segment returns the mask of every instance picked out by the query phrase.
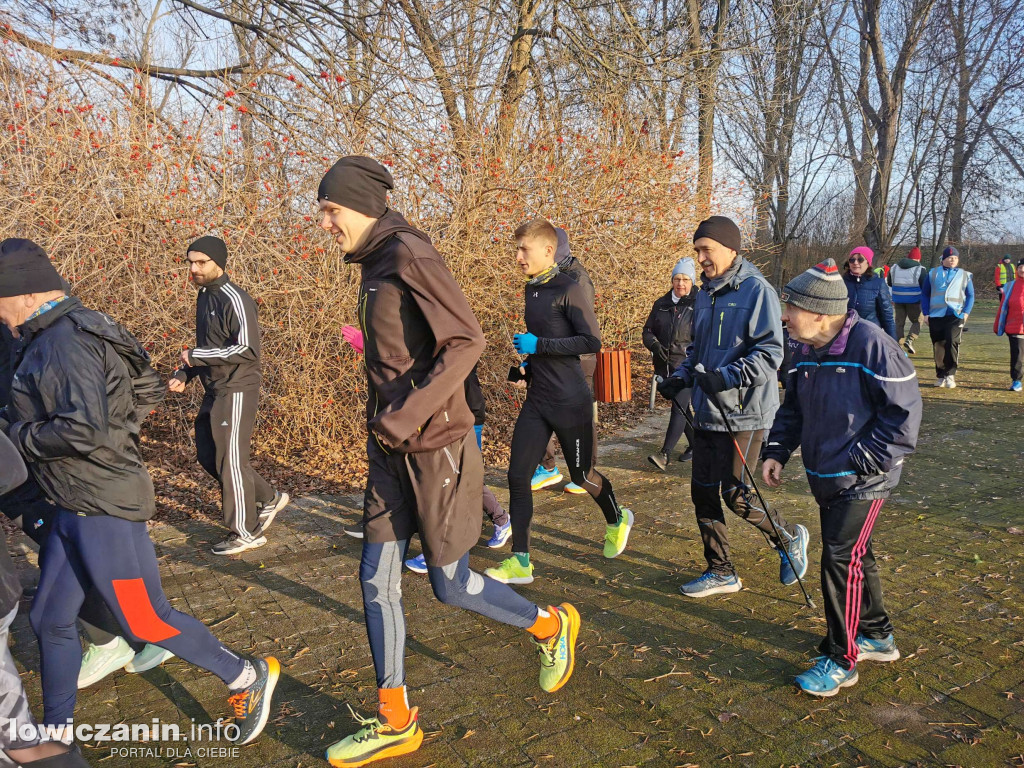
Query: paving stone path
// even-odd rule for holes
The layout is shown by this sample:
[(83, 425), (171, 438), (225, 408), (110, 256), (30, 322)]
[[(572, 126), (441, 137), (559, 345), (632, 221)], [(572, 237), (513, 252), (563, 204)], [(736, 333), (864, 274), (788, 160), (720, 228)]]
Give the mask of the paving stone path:
[[(903, 660), (891, 665), (863, 663), (858, 685), (827, 701), (796, 693), (791, 678), (806, 667), (825, 628), (821, 611), (805, 608), (798, 589), (779, 585), (777, 556), (754, 529), (729, 519), (734, 556), (746, 589), (699, 602), (680, 597), (677, 586), (701, 571), (701, 551), (689, 496), (689, 468), (678, 462), (659, 474), (644, 460), (657, 446), (668, 412), (660, 407), (644, 424), (602, 443), (601, 462), (621, 501), (636, 511), (637, 525), (625, 555), (611, 562), (601, 557), (602, 517), (589, 500), (550, 490), (536, 493), (535, 541), (536, 581), (521, 593), (549, 604), (571, 599), (584, 617), (577, 670), (569, 686), (552, 696), (539, 691), (535, 656), (523, 633), (436, 603), (425, 578), (406, 573), (403, 587), (409, 624), (408, 682), (428, 737), (419, 753), (386, 763), (396, 768), (474, 766), (775, 766), (1024, 765), (1024, 595), (1020, 584), (1024, 550), (1024, 397), (1007, 392), (1008, 344), (991, 334), (991, 308), (972, 317), (957, 390), (935, 389), (926, 342), (915, 357), (926, 402), (920, 447), (876, 527), (875, 546)], [(216, 740), (85, 745), (91, 764), (110, 768), (160, 766), (321, 766), (325, 746), (357, 729), (346, 705), (366, 714), (375, 704), (374, 678), (364, 633), (357, 572), (360, 544), (342, 531), (359, 517), (359, 497), (301, 498), (275, 523), (268, 546), (232, 559), (208, 554), (222, 532), (213, 524), (153, 525), (166, 590), (174, 606), (200, 617), (224, 642), (247, 653), (277, 655), (284, 669), (271, 720), (261, 740), (238, 750)], [(177, 659), (141, 676), (118, 674), (80, 694), (78, 723), (177, 723), (187, 737), (191, 726), (229, 716), (221, 681)], [(820, 606), (816, 510), (795, 458), (785, 486), (768, 499), (812, 531), (809, 585)], [(38, 658), (24, 603), (13, 633), (13, 649), (38, 712)], [(477, 547), (472, 564), (479, 571), (507, 555)], [(500, 467), (487, 478), (503, 501), (508, 500)], [(22, 554), (20, 564), (30, 570), (35, 557)]]

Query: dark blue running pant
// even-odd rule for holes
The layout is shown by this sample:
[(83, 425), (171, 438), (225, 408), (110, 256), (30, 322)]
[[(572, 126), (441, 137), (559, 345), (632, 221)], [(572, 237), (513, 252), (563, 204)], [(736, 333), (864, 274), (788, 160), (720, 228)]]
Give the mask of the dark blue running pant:
[[(401, 589), (402, 562), (409, 542), (405, 540), (377, 543), (364, 541), (360, 569), (365, 621), (377, 680), (378, 688), (396, 688), (405, 684), (404, 656), (406, 631)], [(507, 585), (472, 571), (468, 566), (468, 552), (456, 562), (442, 567), (428, 566), (428, 575), (435, 595), (441, 602), (472, 611), (505, 624), (526, 629), (533, 625), (538, 617), (538, 607), (517, 593)]]
[(208, 670), (229, 684), (243, 672), (245, 661), (216, 640), (205, 625), (194, 618), (171, 608), (162, 589), (154, 547), (144, 522), (134, 522), (110, 516), (81, 516), (63, 509), (57, 513), (50, 536), (46, 540), (40, 556), (41, 577), (29, 618), (39, 641), (44, 712), (43, 724), (62, 725), (73, 718), (81, 659), (81, 648), (75, 622), (89, 586), (97, 588), (129, 639), (155, 644), (198, 666)]

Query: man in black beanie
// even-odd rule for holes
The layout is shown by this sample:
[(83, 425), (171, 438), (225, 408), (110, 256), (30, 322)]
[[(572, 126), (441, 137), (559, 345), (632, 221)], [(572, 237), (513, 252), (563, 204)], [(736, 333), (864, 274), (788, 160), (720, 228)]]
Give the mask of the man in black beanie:
[(195, 440), (199, 464), (221, 485), (223, 518), (231, 533), (228, 539), (215, 545), (211, 552), (221, 555), (235, 554), (267, 544), (264, 533), (289, 500), (288, 494), (277, 491), (251, 467), (250, 446), (256, 416), (260, 385), (260, 331), (255, 301), (230, 278), (226, 271), (227, 251), (224, 241), (214, 236), (203, 236), (190, 245), (186, 254), (192, 281), (199, 289), (196, 307), (196, 348), (182, 350), (181, 365), (167, 382), (170, 392), (183, 393), (187, 383), (198, 375), (206, 392), (195, 423)]
[[(737, 253), (741, 248), (740, 230), (731, 219), (715, 215), (701, 222), (694, 235), (695, 258), (705, 274), (695, 302), (693, 341), (682, 364), (659, 389), (669, 400), (684, 388), (693, 387), (694, 435), (691, 493), (708, 568), (702, 575), (680, 587), (681, 594), (696, 598), (737, 591), (743, 587), (729, 555), (726, 525), (721, 500), (735, 513), (767, 535), (780, 556), (780, 582), (789, 586), (806, 573), (808, 532), (803, 525), (789, 525), (774, 512), (761, 509), (746, 482), (742, 457), (751, 468), (756, 465), (766, 431), (770, 428), (779, 403), (777, 372), (783, 358), (781, 308), (777, 294), (756, 267)], [(729, 436), (729, 428), (736, 434), (736, 445)], [(720, 411), (714, 400), (728, 411)]]
[(408, 705), (404, 665), (405, 625), (401, 586), (402, 562), (412, 535), (419, 534), (434, 595), (441, 601), (527, 631), (534, 639), (541, 659), (540, 686), (551, 693), (567, 683), (573, 670), (580, 615), (568, 603), (544, 609), (519, 595), (507, 585), (470, 570), (468, 552), (480, 536), (483, 463), (473, 430), (475, 420), (466, 398), (464, 382), (477, 363), (486, 341), (459, 285), (428, 237), (387, 206), (387, 191), (394, 186), (390, 173), (370, 157), (344, 157), (328, 171), (317, 190), (323, 229), (331, 234), (345, 255), (344, 263), (360, 265), (359, 320), (362, 327), (367, 381), (368, 475), (364, 498), (363, 545), (359, 573), (368, 636), (378, 689), (378, 717), (362, 719), (363, 728), (327, 749), (327, 759), (333, 766), (352, 766), (416, 751), (424, 739), (415, 708)]

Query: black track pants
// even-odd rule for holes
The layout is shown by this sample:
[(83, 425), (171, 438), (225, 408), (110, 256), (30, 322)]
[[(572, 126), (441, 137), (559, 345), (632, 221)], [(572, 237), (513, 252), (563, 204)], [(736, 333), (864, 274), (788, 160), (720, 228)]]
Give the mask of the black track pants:
[(670, 418), (661, 452), (667, 454), (673, 451), (681, 436), (685, 433), (687, 440), (688, 447), (692, 447), (694, 440), (694, 434), (691, 422), (693, 415), (690, 404), (692, 389), (688, 388), (680, 392), (673, 398)]
[(868, 638), (883, 639), (893, 632), (893, 626), (883, 606), (881, 586), (871, 540), (873, 527), (885, 500), (840, 499), (820, 509), (822, 539), (821, 582), (828, 634), (818, 650), (849, 670), (857, 661), (856, 635), (861, 634)]
[(222, 495), (222, 509), (225, 523), (234, 535), (249, 539), (257, 526), (258, 514), (257, 503), (265, 504), (273, 500), (276, 492), (250, 465), (250, 444), (257, 411), (258, 391), (234, 391), (219, 393), (207, 392), (195, 422), (195, 435), (198, 461), (209, 474), (220, 483)]
[(529, 552), (529, 539), (533, 510), (531, 479), (552, 433), (558, 438), (572, 481), (583, 488), (596, 500), (608, 524), (616, 524), (618, 520), (618, 508), (610, 482), (593, 467), (593, 404), (588, 400), (575, 404), (539, 404), (528, 395), (516, 422), (512, 440), (508, 479), (510, 498), (509, 512), (512, 526), (513, 552)]
[[(691, 495), (704, 548), (704, 555), (710, 571), (722, 575), (735, 574), (735, 569), (730, 559), (727, 531), (721, 500), (736, 514), (765, 533), (777, 548), (780, 544), (771, 520), (763, 509), (748, 482), (740, 457), (728, 433), (696, 429), (692, 446), (694, 450), (691, 487)], [(762, 446), (763, 430), (735, 432), (751, 471), (756, 472), (758, 457)], [(795, 526), (789, 525), (773, 510), (771, 514), (776, 526), (790, 536), (795, 536)]]
[(955, 375), (958, 367), (959, 353), (964, 323), (963, 319), (951, 314), (940, 317), (930, 317), (928, 321), (929, 332), (933, 347), (937, 379)]

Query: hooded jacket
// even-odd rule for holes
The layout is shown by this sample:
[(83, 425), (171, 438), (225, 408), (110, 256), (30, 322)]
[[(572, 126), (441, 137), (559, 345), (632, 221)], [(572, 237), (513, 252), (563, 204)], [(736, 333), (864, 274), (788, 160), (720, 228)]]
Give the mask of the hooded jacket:
[(884, 279), (869, 270), (862, 275), (857, 276), (847, 271), (842, 274), (849, 295), (848, 309), (857, 311), (861, 318), (881, 327), (891, 338), (897, 338), (892, 300), (888, 286)]
[(687, 349), (693, 337), (694, 303), (694, 292), (691, 288), (691, 293), (673, 302), (673, 290), (669, 290), (666, 294), (655, 301), (643, 329), (642, 339), (644, 344), (653, 354), (655, 373), (664, 377), (669, 376), (685, 359)]
[(426, 235), (412, 227), (399, 213), (389, 210), (373, 226), (363, 247), (345, 257), (345, 262), (361, 265), (358, 316), (364, 335), (364, 358), (367, 374), (367, 424), (370, 432), (385, 452), (415, 453), (438, 450), (464, 437), (474, 426), (474, 416), (466, 402), (465, 381), (478, 361), (485, 345), (484, 335), (461, 289)]
[[(701, 364), (707, 372), (719, 369), (730, 389), (717, 394), (717, 399), (729, 413), (730, 425), (733, 430), (769, 429), (779, 404), (777, 373), (783, 358), (783, 342), (780, 301), (775, 291), (756, 267), (741, 256), (737, 256), (733, 264), (725, 274), (712, 280), (704, 279), (695, 300), (693, 340), (682, 363), (673, 375), (682, 378), (686, 386), (693, 386), (696, 365)], [(694, 388), (692, 403), (695, 413), (694, 426), (701, 430), (727, 432), (724, 417), (698, 386)]]
[[(572, 255), (567, 241), (564, 243), (560, 241), (556, 250), (555, 259), (560, 271), (570, 277), (582, 287), (584, 294), (589, 301), (591, 308), (595, 309), (596, 291), (593, 281), (583, 264)], [(596, 353), (580, 354), (580, 362), (585, 377), (591, 384), (596, 368)]]
[(127, 330), (103, 313), (84, 308), (78, 298), (69, 298), (19, 327), (23, 343), (19, 349), (7, 413), (7, 434), (26, 461), (43, 492), (60, 507), (85, 515), (109, 515), (133, 521), (148, 520), (155, 512), (153, 484), (139, 452), (138, 435), (144, 416), (164, 398), (165, 389), (144, 348)]
[(786, 397), (776, 416), (761, 458), (774, 459), (784, 465), (799, 446), (814, 499), (822, 506), (842, 496), (863, 499), (885, 498), (899, 482), (905, 457), (915, 451), (922, 414), (922, 402), (914, 366), (896, 342), (875, 325), (865, 321), (851, 309), (837, 337), (819, 351), (806, 344), (799, 345), (787, 374)]

